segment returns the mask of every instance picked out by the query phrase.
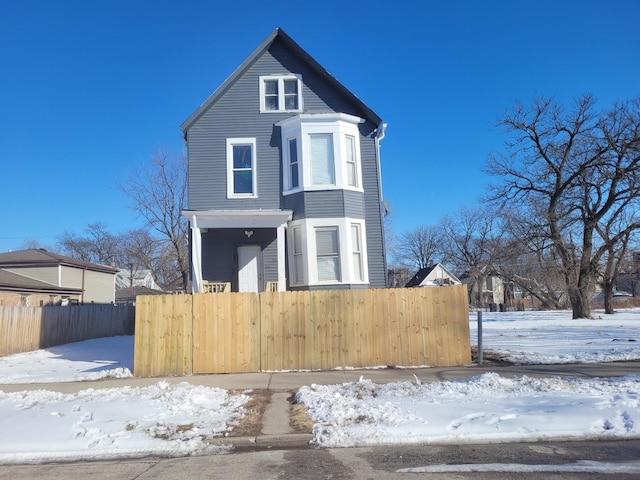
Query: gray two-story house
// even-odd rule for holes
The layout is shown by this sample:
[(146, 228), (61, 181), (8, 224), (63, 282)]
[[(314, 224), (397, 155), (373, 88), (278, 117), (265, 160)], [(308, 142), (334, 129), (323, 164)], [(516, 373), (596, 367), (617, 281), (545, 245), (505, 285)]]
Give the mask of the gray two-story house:
[(376, 114), (332, 76), (284, 32), (277, 27), (264, 41), (181, 126), (187, 146), (188, 160), (188, 209), (183, 212), (190, 224), (190, 246), (192, 269), (192, 291), (200, 292), (210, 283), (229, 285), (232, 291), (250, 291), (310, 289), (380, 288), (387, 286), (379, 148), (386, 126)]

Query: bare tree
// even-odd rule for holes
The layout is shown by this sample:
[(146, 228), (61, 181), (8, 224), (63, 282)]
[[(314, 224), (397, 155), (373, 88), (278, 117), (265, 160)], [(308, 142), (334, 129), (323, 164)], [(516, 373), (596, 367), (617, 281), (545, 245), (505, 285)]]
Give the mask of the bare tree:
[(575, 318), (586, 318), (590, 316), (588, 291), (598, 267), (599, 258), (594, 253), (594, 238), (597, 226), (627, 207), (630, 200), (637, 198), (640, 192), (640, 100), (616, 104), (609, 110), (600, 112), (596, 110), (594, 97), (583, 95), (567, 110), (550, 98), (537, 98), (528, 108), (518, 103), (514, 109), (501, 117), (499, 123), (507, 133), (506, 153), (492, 155), (488, 163), (488, 172), (500, 178), (500, 183), (495, 188), (492, 199), (505, 206), (515, 202), (529, 207), (529, 215), (537, 214), (558, 259)]
[(606, 314), (614, 314), (613, 301), (613, 294), (617, 278), (625, 264), (629, 246), (638, 227), (632, 218), (638, 218), (635, 211), (618, 210), (618, 215), (611, 216), (606, 223), (597, 225), (596, 230), (601, 240), (601, 245), (596, 251), (594, 255), (594, 262), (602, 257), (602, 268), (599, 273), (600, 283), (603, 289), (604, 305)]
[(413, 230), (405, 232), (399, 238), (397, 244), (394, 257), (396, 262), (404, 266), (420, 269), (425, 268), (432, 265), (437, 257), (441, 257), (441, 252), (440, 247), (442, 240), (441, 230), (435, 226), (420, 226)]
[(548, 239), (535, 216), (528, 216), (526, 212), (520, 211), (516, 205), (509, 210), (503, 210), (501, 214), (505, 231), (504, 243), (496, 263), (496, 267), (505, 282), (510, 282), (519, 287), (525, 295), (536, 299), (546, 309), (559, 309), (567, 307), (567, 298), (565, 285), (559, 271), (559, 263), (552, 244)]
[(176, 277), (182, 278), (183, 286), (187, 285), (189, 274), (187, 226), (187, 222), (181, 215), (186, 203), (186, 160), (184, 155), (176, 156), (171, 156), (162, 151), (158, 151), (152, 157), (149, 163), (128, 178), (125, 184), (121, 185), (121, 189), (131, 202), (131, 208), (145, 220), (147, 226), (157, 232), (167, 245), (160, 249), (169, 257), (165, 263), (174, 265), (177, 273)]
[(484, 300), (482, 293), (487, 276), (493, 272), (500, 250), (502, 232), (499, 215), (495, 212), (488, 208), (479, 207), (462, 209), (453, 215), (444, 217), (440, 225), (442, 232), (443, 243), (442, 247), (444, 252), (457, 271), (466, 273), (470, 278), (477, 297), (470, 300), (480, 306), (484, 306)]
[(122, 260), (121, 256), (120, 241), (118, 237), (107, 231), (106, 225), (98, 222), (87, 225), (85, 231), (85, 235), (81, 235), (68, 232), (64, 232), (58, 241), (60, 247), (64, 254), (77, 259), (87, 262), (106, 265), (117, 265)]

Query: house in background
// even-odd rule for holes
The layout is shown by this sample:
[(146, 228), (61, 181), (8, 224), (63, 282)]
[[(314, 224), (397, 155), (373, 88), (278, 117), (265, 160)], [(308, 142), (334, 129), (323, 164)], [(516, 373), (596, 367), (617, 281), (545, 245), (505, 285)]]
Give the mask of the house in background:
[(300, 289), (382, 288), (386, 286), (386, 267), (379, 148), (386, 126), (374, 112), (332, 76), (282, 30), (277, 27), (182, 125), (188, 153), (188, 208), (182, 213), (190, 222), (190, 252), (192, 267), (192, 291), (201, 293), (207, 284), (230, 286), (230, 291), (254, 291)]
[(117, 270), (109, 266), (93, 264), (39, 249), (30, 249), (0, 254), (0, 306), (28, 306), (61, 305), (91, 303), (113, 303), (115, 299), (115, 277)]
[(116, 275), (115, 282), (116, 287), (115, 296), (115, 305), (135, 305), (137, 295), (157, 295), (165, 293), (155, 281), (151, 270), (147, 269), (119, 269)]
[(434, 265), (420, 269), (409, 281), (405, 286), (406, 288), (417, 287), (433, 287), (453, 285), (457, 285), (462, 283), (458, 278), (445, 267), (439, 263)]

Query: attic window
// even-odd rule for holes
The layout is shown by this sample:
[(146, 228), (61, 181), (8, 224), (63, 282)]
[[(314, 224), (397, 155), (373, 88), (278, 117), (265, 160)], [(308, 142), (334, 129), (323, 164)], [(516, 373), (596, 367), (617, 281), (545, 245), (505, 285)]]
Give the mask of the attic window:
[(270, 75), (270, 76), (260, 76), (260, 110), (263, 113), (276, 112), (297, 112), (302, 110), (302, 83), (300, 75)]

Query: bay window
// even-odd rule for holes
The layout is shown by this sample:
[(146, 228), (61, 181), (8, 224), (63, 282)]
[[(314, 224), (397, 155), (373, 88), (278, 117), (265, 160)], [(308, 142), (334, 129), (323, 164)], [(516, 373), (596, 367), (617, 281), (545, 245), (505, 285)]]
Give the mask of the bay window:
[[(275, 123), (281, 127), (282, 143), (282, 161), (283, 171), (290, 171), (289, 175), (284, 175), (283, 190), (284, 195), (300, 191), (343, 189), (362, 191), (360, 140), (358, 124), (364, 122), (362, 118), (342, 113), (329, 113), (325, 114), (300, 114)], [(292, 175), (294, 164), (297, 176)], [(295, 138), (295, 149), (291, 144)]]
[(368, 284), (368, 276), (366, 242), (364, 237), (365, 223), (363, 219), (341, 218), (309, 218), (290, 222), (288, 230), (288, 245), (291, 286), (305, 286), (333, 284)]

